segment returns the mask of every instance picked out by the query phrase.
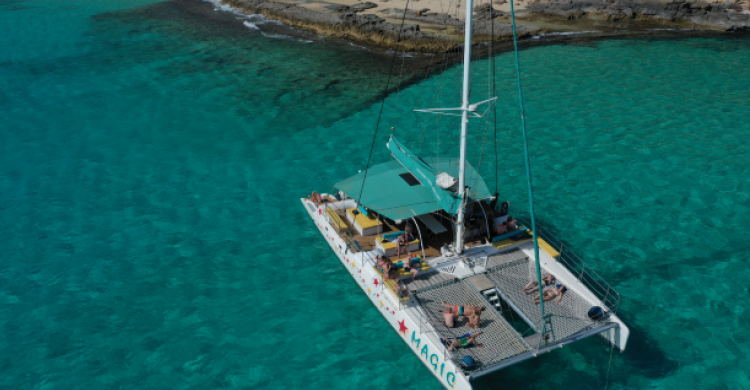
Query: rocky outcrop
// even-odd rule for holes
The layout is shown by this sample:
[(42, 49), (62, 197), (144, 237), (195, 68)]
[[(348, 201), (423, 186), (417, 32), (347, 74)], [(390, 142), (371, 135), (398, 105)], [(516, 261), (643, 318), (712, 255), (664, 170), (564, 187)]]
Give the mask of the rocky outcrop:
[(363, 9), (361, 4), (334, 10), (330, 13), (318, 12), (292, 4), (263, 0), (225, 0), (224, 3), (247, 13), (263, 14), (270, 18), (274, 19), (293, 27), (313, 32), (322, 36), (336, 37), (372, 46), (386, 48), (395, 48), (399, 46), (399, 50), (414, 52), (446, 52), (457, 48), (457, 42), (445, 36), (426, 33), (421, 30), (419, 24), (406, 23), (402, 25), (387, 22), (382, 18), (372, 14), (359, 14), (357, 9)]
[(732, 3), (718, 4), (713, 4), (703, 0), (673, 0), (668, 3), (661, 3), (639, 0), (554, 0), (549, 2), (537, 2), (529, 5), (526, 10), (526, 14), (540, 14), (553, 15), (568, 19), (578, 19), (587, 15), (596, 14), (603, 15), (609, 20), (615, 21), (626, 19), (657, 19), (691, 25), (696, 28), (716, 29), (725, 31), (746, 29), (750, 28), (750, 14), (744, 14), (736, 11), (741, 10), (741, 6)]
[[(408, 23), (400, 24), (388, 22), (383, 18), (372, 14), (358, 14), (363, 10), (378, 6), (368, 2), (351, 6), (339, 5), (326, 6), (327, 13), (314, 11), (297, 5), (266, 0), (224, 0), (224, 3), (247, 13), (262, 14), (296, 28), (307, 30), (323, 36), (329, 36), (341, 38), (371, 46), (393, 49), (397, 47), (401, 51), (434, 53), (451, 51), (461, 47), (462, 40), (443, 35), (432, 34), (421, 31), (420, 23), (440, 26), (453, 26), (457, 32), (463, 33), (463, 22), (445, 13), (432, 13), (429, 9), (409, 10), (391, 8), (380, 11), (384, 16), (393, 18), (419, 22), (419, 24)], [(505, 40), (512, 39), (511, 25), (508, 21), (488, 20), (480, 20), (474, 25), (475, 42), (492, 40)], [(501, 16), (502, 12), (487, 7), (479, 10), (484, 19)], [(539, 32), (538, 28), (519, 25), (519, 37), (527, 36)]]
[[(322, 36), (339, 38), (369, 46), (412, 52), (438, 53), (452, 51), (461, 47), (464, 26), (462, 21), (446, 13), (433, 12), (429, 9), (407, 9), (389, 8), (381, 10), (376, 14), (361, 12), (379, 6), (373, 2), (362, 2), (351, 6), (334, 4), (326, 5), (321, 12), (295, 5), (271, 0), (223, 0), (224, 3), (249, 14), (262, 14), (298, 29), (310, 31)], [(520, 22), (517, 26), (519, 39), (550, 31), (548, 25), (555, 31), (566, 28), (557, 19), (565, 19), (570, 31), (580, 31), (586, 24), (586, 19), (613, 34), (622, 34), (623, 26), (626, 31), (632, 26), (634, 31), (647, 31), (654, 28), (682, 28), (728, 30), (750, 29), (750, 15), (739, 12), (741, 6), (728, 3), (723, 4), (709, 3), (704, 0), (672, 0), (668, 3), (655, 2), (651, 0), (530, 0), (525, 10), (515, 13)], [(508, 15), (494, 8), (489, 4), (483, 4), (475, 8), (474, 43), (489, 41), (506, 41), (512, 39), (512, 28)], [(556, 19), (548, 24), (535, 22), (535, 18)], [(625, 22), (638, 20), (638, 26)], [(440, 33), (426, 33), (423, 28)], [(507, 0), (494, 0), (499, 5)], [(390, 22), (386, 19), (401, 21), (405, 23)]]

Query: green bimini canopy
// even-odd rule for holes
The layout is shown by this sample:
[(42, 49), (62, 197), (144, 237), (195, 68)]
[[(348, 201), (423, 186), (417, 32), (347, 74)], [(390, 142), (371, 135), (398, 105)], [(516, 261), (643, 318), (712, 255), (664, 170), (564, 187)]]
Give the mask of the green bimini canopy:
[[(392, 136), (387, 146), (396, 160), (374, 166), (370, 168), (365, 179), (363, 171), (336, 184), (336, 187), (354, 199), (359, 199), (361, 204), (370, 209), (393, 220), (403, 219), (436, 211), (442, 209), (454, 216), (461, 205), (461, 196), (436, 185), (436, 176), (443, 172), (458, 178), (459, 160), (446, 158), (431, 158), (423, 159), (413, 154)], [(466, 167), (466, 185), (470, 187), (469, 196), (473, 200), (485, 199), (491, 196), (484, 181), (467, 162)], [(364, 188), (361, 183), (365, 180)]]

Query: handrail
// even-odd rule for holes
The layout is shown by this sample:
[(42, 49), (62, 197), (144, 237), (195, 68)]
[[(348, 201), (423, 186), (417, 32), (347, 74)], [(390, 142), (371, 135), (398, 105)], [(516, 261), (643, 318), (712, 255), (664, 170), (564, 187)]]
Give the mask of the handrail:
[[(583, 259), (561, 240), (551, 233), (541, 225), (537, 223), (537, 234), (560, 253), (557, 259), (571, 271), (578, 279), (582, 283), (593, 293), (612, 314), (616, 314), (619, 308), (621, 297), (619, 293), (609, 284), (591, 267), (587, 265)], [(517, 219), (523, 223), (528, 225), (529, 221), (524, 215), (513, 208), (512, 213), (517, 216)]]
[[(568, 268), (572, 273), (577, 274), (578, 280), (586, 286), (612, 313), (616, 313), (619, 307), (620, 299), (620, 294), (613, 288), (576, 253), (573, 251), (560, 240), (540, 226), (537, 234), (546, 241), (560, 253), (558, 260)], [(523, 221), (526, 217), (519, 217)]]

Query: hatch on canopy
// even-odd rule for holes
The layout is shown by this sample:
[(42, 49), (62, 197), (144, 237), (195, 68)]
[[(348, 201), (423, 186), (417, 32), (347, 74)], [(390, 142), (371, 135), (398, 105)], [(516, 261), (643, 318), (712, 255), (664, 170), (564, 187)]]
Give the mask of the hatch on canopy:
[[(437, 211), (442, 209), (452, 215), (456, 215), (461, 203), (461, 196), (452, 191), (443, 189), (436, 184), (437, 175), (444, 172), (454, 177), (458, 177), (459, 163), (458, 158), (421, 158), (415, 155), (397, 141), (392, 136), (387, 145), (396, 160), (373, 166), (368, 170), (366, 180), (363, 171), (336, 184), (336, 187), (352, 198), (359, 199), (361, 204), (390, 219), (398, 220)], [(466, 182), (469, 187), (469, 201), (490, 198), (491, 196), (484, 181), (468, 162), (465, 169)], [(365, 180), (364, 189), (362, 184)]]

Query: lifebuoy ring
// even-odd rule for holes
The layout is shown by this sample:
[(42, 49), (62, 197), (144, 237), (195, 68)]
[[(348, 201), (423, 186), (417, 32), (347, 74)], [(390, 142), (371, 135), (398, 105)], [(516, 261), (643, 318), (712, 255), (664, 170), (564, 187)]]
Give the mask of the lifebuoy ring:
[(316, 203), (322, 203), (322, 198), (318, 192), (313, 191), (311, 197), (313, 202)]

